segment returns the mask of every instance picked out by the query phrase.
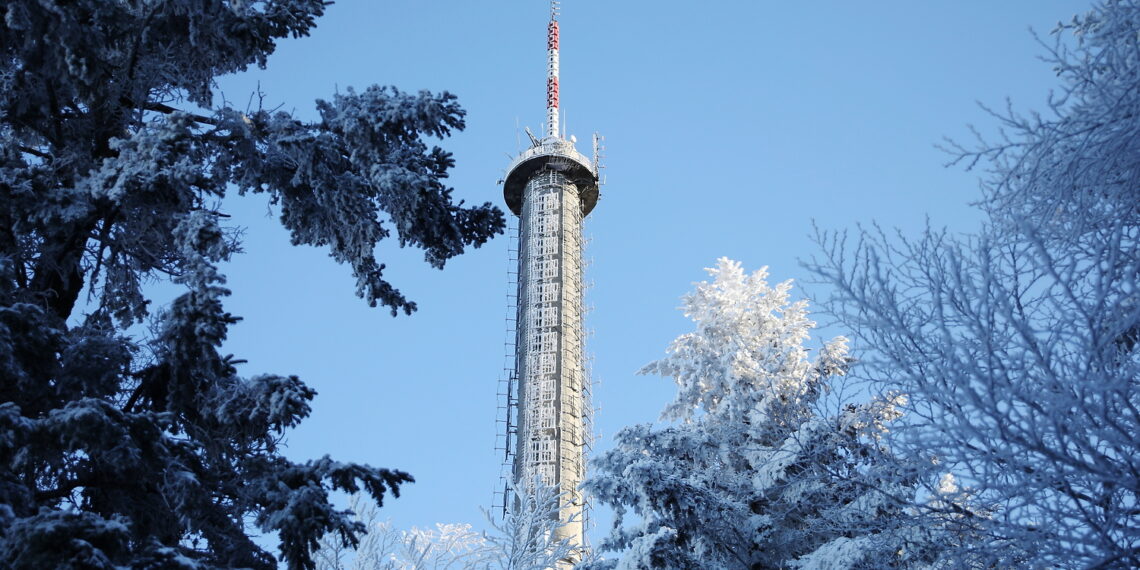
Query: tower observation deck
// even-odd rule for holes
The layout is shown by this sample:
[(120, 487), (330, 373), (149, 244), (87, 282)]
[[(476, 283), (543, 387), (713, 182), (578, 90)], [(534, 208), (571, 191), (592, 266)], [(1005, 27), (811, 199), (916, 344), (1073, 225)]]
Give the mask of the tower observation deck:
[(577, 548), (584, 548), (584, 498), (578, 488), (585, 475), (584, 451), (589, 433), (588, 381), (583, 351), (583, 258), (582, 219), (594, 209), (599, 197), (598, 137), (594, 141), (594, 156), (592, 160), (576, 150), (574, 137), (567, 138), (559, 129), (559, 30), (557, 2), (552, 2), (547, 49), (547, 118), (542, 139), (530, 136), (532, 146), (513, 159), (503, 182), (504, 199), (511, 212), (519, 217), (518, 286), (515, 352), (508, 399), (515, 404), (509, 413), (507, 438), (513, 438), (512, 484), (524, 491), (536, 481), (555, 487), (563, 494), (554, 540), (568, 539)]

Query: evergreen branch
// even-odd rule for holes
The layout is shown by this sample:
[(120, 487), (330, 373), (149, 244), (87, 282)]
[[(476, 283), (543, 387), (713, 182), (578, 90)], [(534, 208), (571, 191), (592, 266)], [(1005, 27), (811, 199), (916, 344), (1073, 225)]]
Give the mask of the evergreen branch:
[(52, 155), (48, 153), (29, 147), (21, 145), (18, 145), (17, 148), (20, 152), (33, 155), (46, 160), (50, 160), (52, 157)]

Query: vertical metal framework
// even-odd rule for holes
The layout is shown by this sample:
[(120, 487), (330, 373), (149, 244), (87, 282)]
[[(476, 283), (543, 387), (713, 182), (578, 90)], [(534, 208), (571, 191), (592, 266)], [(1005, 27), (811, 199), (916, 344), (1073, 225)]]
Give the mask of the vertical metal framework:
[(500, 490), (495, 491), (494, 506), (502, 517), (506, 515), (513, 495), (516, 448), (518, 436), (518, 371), (517, 366), (519, 271), (519, 227), (515, 218), (509, 218), (506, 234), (508, 241), (508, 288), (505, 319), (506, 325), (504, 369), (499, 381), (498, 399), (499, 403), (495, 420), (498, 424), (496, 450), (503, 453), (503, 461), (500, 473)]

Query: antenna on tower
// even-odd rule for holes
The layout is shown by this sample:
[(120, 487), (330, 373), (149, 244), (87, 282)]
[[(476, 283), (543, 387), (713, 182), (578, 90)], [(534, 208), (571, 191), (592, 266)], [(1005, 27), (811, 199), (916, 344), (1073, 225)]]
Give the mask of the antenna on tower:
[(547, 89), (547, 129), (546, 136), (556, 138), (560, 137), (559, 124), (559, 27), (557, 17), (560, 3), (556, 0), (551, 0), (551, 17), (548, 27), (548, 66)]
[(606, 167), (602, 163), (605, 149), (604, 144), (605, 137), (596, 132), (593, 135), (593, 165), (595, 177), (597, 178), (599, 187), (605, 183), (605, 178), (602, 174), (602, 170)]

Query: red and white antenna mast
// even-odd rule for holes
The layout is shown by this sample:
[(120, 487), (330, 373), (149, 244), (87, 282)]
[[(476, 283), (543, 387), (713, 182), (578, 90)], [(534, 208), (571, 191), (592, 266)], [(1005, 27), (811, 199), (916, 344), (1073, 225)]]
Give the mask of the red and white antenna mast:
[(547, 88), (547, 127), (546, 136), (559, 138), (559, 27), (557, 17), (560, 3), (556, 0), (551, 0), (551, 17), (548, 26), (548, 65)]

